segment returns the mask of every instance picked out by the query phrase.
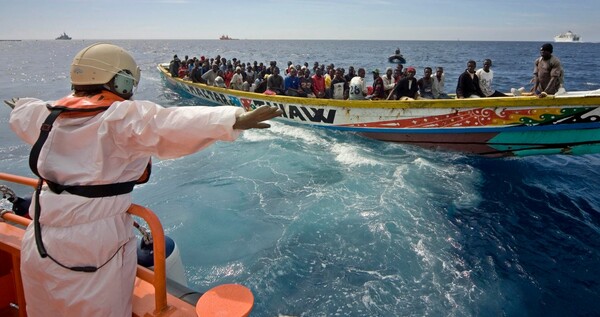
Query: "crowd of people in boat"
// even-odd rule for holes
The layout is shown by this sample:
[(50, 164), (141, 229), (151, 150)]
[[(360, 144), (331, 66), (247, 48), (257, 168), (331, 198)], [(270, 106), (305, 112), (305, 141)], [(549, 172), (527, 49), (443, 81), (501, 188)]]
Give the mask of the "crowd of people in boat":
[[(510, 95), (498, 91), (493, 88), (492, 60), (484, 59), (482, 68), (476, 70), (477, 65), (474, 60), (469, 60), (465, 71), (459, 76), (454, 97), (445, 92), (444, 67), (437, 67), (434, 74), (431, 67), (424, 67), (422, 77), (416, 79), (416, 69), (412, 67), (404, 68), (402, 64), (386, 68), (385, 73), (380, 73), (379, 69), (372, 70), (373, 82), (372, 86), (367, 86), (365, 81), (366, 71), (363, 67), (356, 70), (352, 65), (346, 70), (333, 64), (325, 65), (316, 61), (311, 68), (307, 62), (302, 65), (288, 62), (282, 77), (277, 61), (270, 61), (268, 66), (261, 62), (242, 62), (236, 58), (228, 59), (219, 55), (214, 58), (197, 57), (180, 59), (175, 55), (169, 65), (169, 73), (173, 76), (194, 82), (225, 88), (265, 94), (303, 97), (360, 100), (399, 100), (504, 97), (521, 95), (524, 89), (512, 90)], [(549, 94), (555, 94), (563, 86), (564, 74), (560, 61), (552, 55), (553, 47), (549, 43), (543, 45), (540, 50), (540, 56), (535, 62), (532, 94), (543, 97)]]

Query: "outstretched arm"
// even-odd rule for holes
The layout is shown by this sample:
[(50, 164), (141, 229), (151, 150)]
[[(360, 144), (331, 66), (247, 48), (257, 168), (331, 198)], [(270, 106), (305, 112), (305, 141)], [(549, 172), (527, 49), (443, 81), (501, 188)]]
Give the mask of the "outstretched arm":
[(263, 106), (251, 111), (243, 114), (236, 118), (236, 122), (233, 126), (234, 129), (243, 130), (256, 128), (260, 129), (269, 128), (270, 126), (269, 124), (262, 122), (279, 116), (283, 113), (279, 108), (270, 106)]

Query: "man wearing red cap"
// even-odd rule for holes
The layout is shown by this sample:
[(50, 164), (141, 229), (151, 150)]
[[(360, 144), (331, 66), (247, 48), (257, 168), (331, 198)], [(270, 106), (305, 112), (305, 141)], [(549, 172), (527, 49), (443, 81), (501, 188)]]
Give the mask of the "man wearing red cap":
[(396, 96), (396, 100), (413, 100), (418, 98), (418, 85), (416, 77), (415, 79), (416, 69), (413, 67), (407, 67), (407, 76), (403, 78), (399, 81), (394, 89), (394, 95)]

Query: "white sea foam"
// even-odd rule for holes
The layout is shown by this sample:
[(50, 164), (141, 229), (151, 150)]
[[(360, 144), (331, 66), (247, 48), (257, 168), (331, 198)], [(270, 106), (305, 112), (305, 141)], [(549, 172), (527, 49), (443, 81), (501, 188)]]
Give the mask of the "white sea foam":
[(290, 138), (295, 140), (299, 140), (305, 143), (315, 145), (323, 145), (327, 142), (317, 133), (316, 129), (312, 128), (308, 128), (289, 125), (277, 122), (271, 121), (271, 128), (268, 130), (272, 133), (280, 137), (285, 137)]
[(345, 165), (351, 166), (366, 165), (371, 166), (382, 165), (375, 160), (368, 157), (360, 153), (360, 148), (357, 146), (345, 143), (336, 143), (331, 147), (331, 151), (336, 155), (335, 160)]
[(259, 130), (247, 130), (249, 131), (244, 131), (242, 137), (243, 139), (252, 142), (259, 142), (270, 141), (278, 138), (277, 137), (276, 135), (267, 131)]

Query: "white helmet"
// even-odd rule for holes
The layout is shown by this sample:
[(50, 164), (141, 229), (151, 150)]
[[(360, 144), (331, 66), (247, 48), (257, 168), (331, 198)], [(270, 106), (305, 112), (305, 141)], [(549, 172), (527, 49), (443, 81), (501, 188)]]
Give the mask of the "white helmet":
[(103, 43), (97, 43), (87, 47), (79, 52), (75, 57), (72, 63), (70, 71), (71, 84), (76, 85), (87, 85), (106, 84), (117, 74), (128, 79), (134, 86), (138, 85), (140, 78), (140, 70), (132, 56), (122, 48), (115, 45)]

